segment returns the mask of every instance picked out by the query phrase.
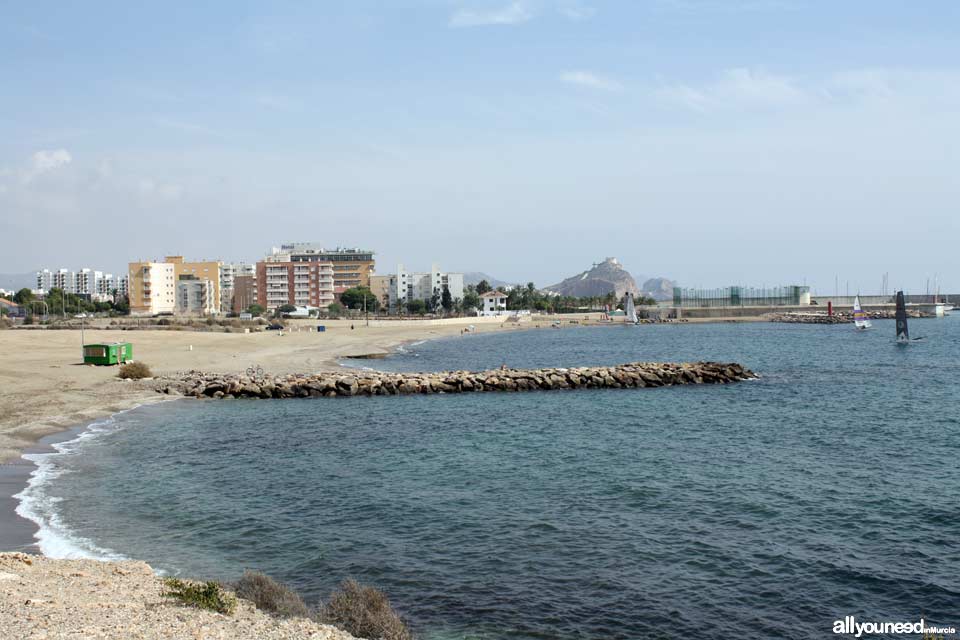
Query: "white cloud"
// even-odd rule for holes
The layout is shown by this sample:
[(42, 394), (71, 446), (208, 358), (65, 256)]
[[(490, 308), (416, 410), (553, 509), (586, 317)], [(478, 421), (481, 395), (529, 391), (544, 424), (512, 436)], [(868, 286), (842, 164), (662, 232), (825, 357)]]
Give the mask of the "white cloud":
[(578, 70), (564, 72), (560, 76), (560, 80), (565, 83), (593, 89), (608, 91), (620, 91), (624, 87), (618, 82), (610, 78), (598, 75), (588, 71)]
[(814, 97), (792, 78), (744, 68), (731, 68), (723, 71), (713, 80), (701, 86), (694, 86), (683, 84), (664, 86), (655, 92), (656, 96), (665, 101), (676, 103), (697, 111), (706, 112), (722, 110), (767, 109), (798, 105), (810, 102)]
[(38, 151), (31, 156), (28, 168), (23, 174), (23, 182), (29, 182), (41, 174), (58, 168), (68, 164), (74, 159), (66, 149), (55, 149), (51, 151)]
[(457, 28), (496, 25), (514, 25), (529, 21), (534, 17), (534, 13), (526, 3), (518, 1), (499, 8), (484, 10), (462, 9), (453, 14), (448, 22), (449, 26)]

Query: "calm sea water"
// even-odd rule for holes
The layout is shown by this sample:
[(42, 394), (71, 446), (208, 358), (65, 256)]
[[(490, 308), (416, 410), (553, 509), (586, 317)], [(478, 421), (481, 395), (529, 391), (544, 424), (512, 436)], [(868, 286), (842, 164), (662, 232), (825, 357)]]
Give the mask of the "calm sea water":
[(25, 509), (44, 523), (44, 550), (56, 554), (118, 555), (139, 558), (171, 573), (230, 578), (251, 567), (290, 583), (314, 601), (348, 575), (381, 587), (425, 638), (820, 638), (831, 636), (832, 622), (850, 614), (862, 620), (960, 623), (960, 478), (960, 317), (913, 322), (912, 333), (928, 340), (904, 348), (892, 344), (892, 323), (877, 320), (874, 330), (859, 335), (848, 326), (750, 324), (579, 328), (458, 337), (413, 345), (377, 366), (392, 370), (603, 364), (640, 360), (738, 360), (762, 374), (762, 380), (734, 385), (635, 390), (273, 401), (174, 402), (123, 413), (55, 454), (37, 458), (42, 468), (26, 493)]

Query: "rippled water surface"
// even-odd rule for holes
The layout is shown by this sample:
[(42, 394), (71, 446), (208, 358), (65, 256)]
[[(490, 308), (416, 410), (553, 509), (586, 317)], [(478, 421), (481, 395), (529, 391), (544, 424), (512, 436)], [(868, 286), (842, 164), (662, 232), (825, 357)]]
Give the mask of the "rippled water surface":
[(159, 568), (192, 576), (233, 577), (253, 567), (294, 585), (313, 601), (349, 575), (380, 586), (426, 638), (827, 638), (834, 620), (852, 614), (862, 620), (960, 622), (960, 479), (960, 317), (913, 322), (912, 332), (928, 340), (905, 348), (892, 344), (893, 324), (877, 320), (874, 330), (858, 335), (850, 327), (753, 324), (578, 328), (457, 337), (414, 345), (377, 366), (393, 370), (603, 364), (640, 360), (737, 360), (763, 374), (762, 381), (715, 387), (271, 401), (174, 402), (123, 413), (94, 437), (63, 446), (64, 453), (42, 459), (41, 480), (28, 493), (30, 507), (47, 519), (48, 546), (142, 558)]

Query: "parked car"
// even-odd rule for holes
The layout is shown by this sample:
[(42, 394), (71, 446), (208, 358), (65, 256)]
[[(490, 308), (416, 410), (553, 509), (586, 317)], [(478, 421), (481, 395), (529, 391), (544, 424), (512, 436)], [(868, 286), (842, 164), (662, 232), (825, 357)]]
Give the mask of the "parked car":
[(282, 330), (284, 327), (284, 325), (277, 323), (273, 323), (266, 326), (266, 330)]

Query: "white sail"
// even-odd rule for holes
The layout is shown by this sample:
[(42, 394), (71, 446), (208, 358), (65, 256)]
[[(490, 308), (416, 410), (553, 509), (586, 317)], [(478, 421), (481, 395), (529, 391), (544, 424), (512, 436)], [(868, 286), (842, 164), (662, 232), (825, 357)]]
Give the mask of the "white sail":
[(625, 317), (626, 322), (637, 323), (638, 319), (632, 294), (627, 292), (626, 296), (626, 300), (624, 309), (626, 318)]
[(855, 327), (858, 329), (865, 329), (872, 326), (866, 313), (862, 309), (860, 303), (859, 296), (856, 296), (854, 302), (853, 312)]

